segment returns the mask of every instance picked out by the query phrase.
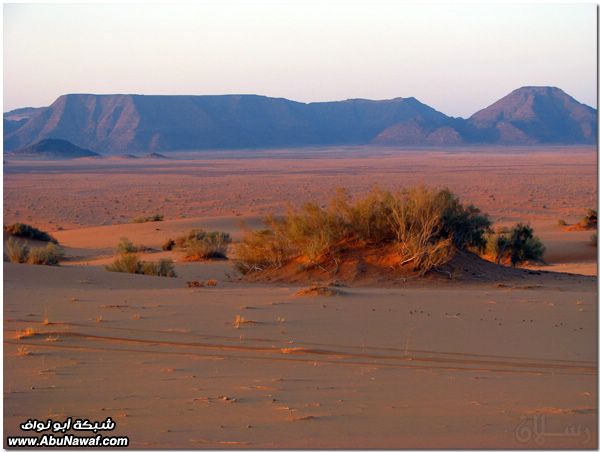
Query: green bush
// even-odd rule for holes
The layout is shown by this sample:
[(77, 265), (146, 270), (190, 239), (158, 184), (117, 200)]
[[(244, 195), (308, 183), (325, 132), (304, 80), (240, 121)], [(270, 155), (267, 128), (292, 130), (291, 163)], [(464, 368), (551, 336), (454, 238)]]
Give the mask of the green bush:
[(545, 251), (544, 246), (538, 237), (534, 236), (534, 231), (530, 226), (519, 223), (506, 232), (488, 235), (486, 250), (488, 254), (496, 260), (498, 264), (504, 261), (510, 262), (511, 266), (515, 266), (526, 261), (543, 261), (543, 255)]
[(488, 216), (472, 205), (463, 206), (457, 197), (447, 190), (443, 190), (436, 195), (439, 199), (436, 201), (442, 205), (442, 237), (451, 238), (455, 246), (461, 249), (475, 249), (478, 251), (483, 251), (486, 243), (485, 238), (485, 234), (490, 230), (491, 222)]
[(13, 263), (26, 263), (29, 255), (29, 248), (26, 244), (14, 239), (15, 238), (9, 238), (5, 245), (5, 253), (9, 261)]
[(119, 242), (116, 248), (116, 253), (119, 254), (129, 254), (138, 252), (139, 250), (128, 238), (124, 237), (122, 237)]
[(142, 215), (134, 218), (132, 220), (133, 223), (137, 223), (156, 222), (163, 221), (164, 217), (162, 214), (157, 214), (146, 216)]
[(58, 242), (56, 239), (46, 232), (40, 230), (30, 225), (25, 224), (21, 223), (16, 223), (4, 227), (4, 231), (13, 236), (18, 237), (25, 238), (42, 241), (51, 242), (57, 244)]
[(565, 220), (563, 219), (558, 219), (558, 221), (557, 222), (559, 226), (563, 227), (567, 226), (567, 224)]

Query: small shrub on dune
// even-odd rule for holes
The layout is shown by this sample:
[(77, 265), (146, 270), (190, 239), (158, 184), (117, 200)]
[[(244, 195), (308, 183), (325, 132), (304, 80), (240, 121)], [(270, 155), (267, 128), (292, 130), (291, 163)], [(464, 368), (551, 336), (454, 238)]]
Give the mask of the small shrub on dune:
[(595, 233), (591, 235), (590, 239), (592, 246), (596, 247), (598, 246), (598, 242), (597, 233)]
[(35, 247), (31, 248), (24, 243), (18, 241), (12, 238), (11, 238), (6, 242), (5, 253), (9, 261), (15, 263), (26, 263), (36, 265), (58, 265), (60, 261), (64, 258), (64, 251), (60, 247), (53, 243), (49, 243), (43, 247)]
[(44, 247), (38, 247), (30, 249), (29, 254), (27, 261), (28, 263), (38, 265), (58, 265), (60, 261), (64, 258), (64, 251), (60, 247), (53, 243), (50, 243)]
[(40, 230), (30, 225), (25, 224), (21, 223), (16, 223), (4, 227), (4, 231), (13, 236), (18, 237), (42, 241), (51, 242), (57, 244), (58, 242), (56, 239), (46, 232)]
[(194, 229), (187, 234), (178, 238), (175, 242), (175, 247), (184, 251), (186, 260), (191, 261), (197, 261), (211, 259), (226, 258), (228, 247), (231, 242), (231, 238), (229, 234), (222, 232), (214, 231), (210, 232), (206, 232), (200, 229)]
[(143, 262), (141, 269), (141, 273), (146, 275), (166, 277), (175, 277), (177, 276), (174, 269), (173, 261), (170, 259), (161, 259), (157, 262)]
[(142, 268), (142, 264), (137, 254), (128, 253), (121, 255), (115, 259), (112, 264), (106, 266), (106, 270), (114, 272), (135, 273), (141, 273)]
[(26, 244), (12, 238), (9, 238), (5, 245), (5, 254), (10, 262), (15, 263), (26, 263), (29, 255), (29, 248)]
[(560, 227), (564, 227), (568, 226), (567, 222), (563, 219), (559, 219), (558, 218), (557, 223)]
[(116, 253), (119, 254), (128, 254), (135, 253), (139, 251), (137, 247), (127, 238), (126, 237), (122, 237), (117, 245), (116, 249)]
[(141, 274), (153, 276), (172, 277), (176, 277), (176, 275), (172, 259), (161, 259), (157, 262), (145, 262), (140, 260), (137, 254), (128, 253), (121, 255), (115, 259), (112, 264), (106, 266), (106, 270), (114, 272), (119, 272), (135, 274)]

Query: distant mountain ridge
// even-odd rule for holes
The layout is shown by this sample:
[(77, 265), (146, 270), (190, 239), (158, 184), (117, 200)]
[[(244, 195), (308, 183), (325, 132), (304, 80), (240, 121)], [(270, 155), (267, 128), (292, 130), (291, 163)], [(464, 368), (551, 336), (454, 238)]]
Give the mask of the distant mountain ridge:
[(468, 144), (594, 144), (597, 140), (597, 111), (577, 101), (556, 87), (522, 87), (467, 119), (449, 117), (411, 97), (377, 101), (360, 99), (331, 102), (302, 103), (284, 99), (253, 95), (190, 96), (69, 94), (61, 96), (50, 106), (36, 109), (27, 108), (4, 113), (4, 150), (20, 149), (47, 138), (60, 138), (101, 153), (144, 152), (165, 152), (179, 150), (253, 148), (373, 144), (395, 146), (450, 146)]

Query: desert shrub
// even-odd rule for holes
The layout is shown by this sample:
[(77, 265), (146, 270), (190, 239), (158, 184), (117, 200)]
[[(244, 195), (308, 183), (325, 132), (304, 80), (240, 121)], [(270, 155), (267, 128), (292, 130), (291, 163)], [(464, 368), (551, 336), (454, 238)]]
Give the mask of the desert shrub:
[(165, 251), (172, 251), (175, 246), (175, 240), (174, 240), (170, 238), (162, 245), (162, 250)]
[(567, 224), (565, 220), (563, 219), (558, 219), (558, 221), (557, 222), (559, 226), (563, 227), (567, 226)]
[(598, 246), (598, 242), (597, 233), (593, 233), (590, 238), (591, 242), (592, 245), (596, 247)]
[(128, 238), (124, 237), (122, 237), (117, 245), (116, 249), (116, 253), (119, 254), (129, 254), (138, 252), (139, 250)]
[(397, 225), (393, 222), (400, 203), (406, 208), (413, 209), (417, 217), (431, 214), (440, 220), (435, 233), (444, 238), (451, 238), (454, 245), (460, 249), (473, 248), (479, 250), (483, 249), (485, 245), (485, 233), (489, 231), (491, 224), (488, 216), (472, 205), (463, 206), (458, 197), (446, 189), (438, 190), (419, 187), (395, 194), (377, 189), (370, 192), (365, 198), (359, 199), (352, 205), (348, 205), (348, 200), (343, 191), (339, 192), (334, 202), (337, 210), (345, 213), (346, 219), (357, 238), (368, 243), (377, 244), (385, 242), (397, 237)]
[(376, 244), (385, 242), (393, 239), (394, 234), (391, 228), (390, 218), (393, 196), (388, 192), (375, 188), (362, 199), (358, 199), (352, 204), (348, 195), (344, 189), (338, 189), (336, 195), (331, 204), (330, 210), (335, 214), (340, 215), (345, 223), (345, 234), (353, 236), (357, 239), (367, 244)]
[(409, 190), (394, 196), (391, 211), (392, 227), (395, 233), (397, 246), (402, 259), (401, 266), (410, 263), (414, 270), (421, 274), (425, 273), (432, 269), (447, 262), (453, 256), (452, 237), (446, 236), (444, 217), (448, 206), (448, 199), (445, 191), (438, 191), (421, 187), (416, 189)]
[(237, 270), (244, 274), (253, 271), (261, 271), (268, 268), (279, 268), (285, 264), (294, 254), (287, 238), (276, 229), (265, 229), (257, 231), (252, 231), (248, 230), (241, 242), (237, 245), (236, 249), (237, 259), (235, 263)]
[(359, 247), (379, 247), (394, 243), (401, 260), (399, 265), (409, 265), (415, 271), (422, 274), (449, 261), (455, 248), (483, 248), (485, 244), (484, 236), (491, 224), (488, 217), (472, 206), (464, 207), (450, 191), (421, 187), (393, 194), (376, 189), (364, 197), (353, 202), (344, 190), (339, 190), (327, 209), (313, 203), (305, 204), (301, 209), (291, 210), (281, 219), (270, 217), (265, 220), (267, 228), (259, 231), (248, 231), (236, 250), (238, 257), (236, 267), (243, 273), (271, 268), (279, 268), (292, 259), (301, 259), (305, 268), (332, 263), (337, 268), (339, 256), (346, 250)]
[(110, 271), (137, 274), (141, 274), (155, 276), (172, 277), (176, 277), (176, 275), (172, 259), (161, 259), (157, 262), (145, 262), (140, 260), (137, 254), (128, 253), (126, 254), (122, 254), (115, 259), (112, 264), (105, 266), (106, 270)]
[(530, 226), (519, 223), (511, 228), (508, 232), (503, 232), (489, 235), (487, 241), (486, 248), (487, 254), (496, 260), (499, 265), (502, 262), (509, 262), (512, 267), (527, 261), (542, 261), (545, 250), (544, 246), (538, 237), (534, 236), (534, 231)]
[(158, 213), (153, 215), (147, 216), (142, 215), (135, 217), (132, 219), (132, 223), (137, 223), (156, 222), (163, 221), (165, 215), (159, 214)]
[(166, 277), (176, 277), (176, 275), (172, 259), (161, 259), (157, 262), (143, 262), (141, 269), (141, 273), (148, 275)]
[(460, 249), (475, 249), (481, 252), (485, 247), (486, 242), (485, 235), (490, 230), (491, 222), (488, 216), (472, 205), (463, 206), (457, 197), (448, 190), (442, 190), (432, 196), (436, 197), (435, 202), (441, 204), (443, 210), (442, 217), (442, 236), (446, 238), (451, 238), (454, 245)]
[(29, 255), (29, 248), (26, 244), (12, 238), (9, 238), (5, 245), (5, 254), (10, 262), (15, 263), (26, 263)]
[(55, 243), (58, 243), (56, 239), (46, 232), (40, 230), (30, 225), (25, 224), (21, 223), (16, 223), (4, 227), (4, 231), (13, 236), (18, 237), (31, 239)]
[(114, 260), (112, 264), (106, 266), (106, 270), (114, 272), (135, 273), (141, 273), (142, 269), (142, 263), (137, 255), (132, 253), (122, 254)]
[(64, 251), (54, 243), (49, 243), (43, 247), (39, 247), (29, 248), (26, 244), (11, 238), (6, 242), (5, 253), (9, 261), (15, 263), (27, 263), (37, 265), (58, 265), (60, 261), (64, 256)]
[(194, 261), (219, 258), (226, 258), (228, 247), (231, 242), (231, 236), (227, 233), (215, 231), (210, 232), (206, 232), (200, 229), (194, 229), (187, 234), (176, 239), (175, 246), (184, 251), (186, 260)]
[(585, 215), (581, 220), (579, 223), (580, 226), (585, 229), (597, 229), (597, 210), (593, 209), (588, 209)]
[(58, 265), (60, 260), (64, 258), (64, 251), (60, 247), (53, 243), (49, 243), (44, 247), (37, 247), (29, 249), (29, 254), (27, 260), (28, 263), (38, 265)]
[(289, 241), (294, 247), (296, 254), (303, 256), (311, 264), (318, 265), (331, 258), (335, 259), (341, 248), (345, 239), (351, 239), (347, 224), (342, 217), (333, 210), (329, 211), (313, 203), (306, 203), (300, 212), (290, 211), (285, 221), (285, 234)]

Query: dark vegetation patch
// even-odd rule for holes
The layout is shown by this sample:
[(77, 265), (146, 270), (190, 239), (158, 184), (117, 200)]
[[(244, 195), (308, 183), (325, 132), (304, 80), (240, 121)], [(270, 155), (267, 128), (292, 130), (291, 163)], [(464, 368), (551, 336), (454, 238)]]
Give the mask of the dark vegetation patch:
[(135, 217), (132, 219), (132, 223), (140, 223), (155, 222), (159, 222), (164, 220), (164, 215), (160, 214), (156, 213), (158, 214), (148, 215), (149, 216), (142, 215)]
[(48, 242), (57, 244), (59, 242), (48, 233), (30, 225), (22, 223), (14, 223), (14, 224), (5, 226), (4, 231), (8, 234), (17, 237)]
[(171, 250), (183, 252), (185, 261), (200, 261), (214, 259), (226, 259), (228, 248), (232, 241), (230, 235), (227, 233), (216, 231), (207, 232), (201, 229), (193, 229), (186, 234), (174, 239), (168, 239), (163, 246), (163, 250)]

